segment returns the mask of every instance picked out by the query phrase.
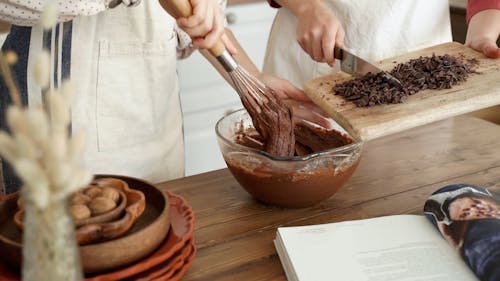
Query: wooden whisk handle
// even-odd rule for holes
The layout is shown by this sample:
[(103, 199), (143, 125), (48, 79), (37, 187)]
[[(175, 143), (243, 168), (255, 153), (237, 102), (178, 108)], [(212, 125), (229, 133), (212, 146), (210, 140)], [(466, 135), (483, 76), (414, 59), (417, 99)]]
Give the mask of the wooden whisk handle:
[[(159, 0), (161, 6), (171, 15), (176, 19), (182, 17), (188, 17), (192, 15), (192, 8), (189, 0)], [(216, 57), (220, 56), (226, 50), (225, 46), (219, 38), (213, 46), (209, 48), (209, 52)]]

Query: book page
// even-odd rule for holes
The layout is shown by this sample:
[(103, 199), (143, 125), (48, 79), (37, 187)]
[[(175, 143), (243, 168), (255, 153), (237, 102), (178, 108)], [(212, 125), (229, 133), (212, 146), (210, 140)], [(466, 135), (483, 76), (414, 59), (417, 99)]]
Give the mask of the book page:
[(441, 281), (445, 280), (466, 281), (477, 281), (477, 278), (460, 257), (458, 253), (445, 241), (439, 233), (424, 216), (407, 215), (381, 217), (372, 219), (308, 226), (279, 228), (276, 246), (284, 248), (278, 251), (283, 264), (289, 280), (310, 281), (334, 280), (351, 281)]

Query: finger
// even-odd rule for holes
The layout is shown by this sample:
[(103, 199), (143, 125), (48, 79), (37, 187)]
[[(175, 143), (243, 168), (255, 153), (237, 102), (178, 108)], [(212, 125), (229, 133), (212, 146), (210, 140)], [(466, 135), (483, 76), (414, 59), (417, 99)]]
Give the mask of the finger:
[(335, 60), (333, 54), (334, 56), (334, 50), (336, 39), (336, 30), (332, 28), (332, 29), (328, 28), (324, 35), (322, 39), (322, 46), (325, 62), (327, 62), (331, 67)]
[(315, 104), (311, 102), (304, 102), (291, 99), (282, 99), (286, 104), (293, 109), (293, 116), (296, 121), (304, 120), (318, 125), (325, 128), (332, 128), (333, 122), (329, 115)]
[(206, 16), (208, 8), (208, 1), (190, 0), (191, 4), (193, 8), (192, 15), (186, 18), (185, 17), (185, 21), (181, 21), (182, 26), (180, 27), (185, 28), (193, 28), (200, 25), (204, 20)]
[[(336, 32), (335, 37), (335, 45), (339, 48), (344, 48), (344, 44), (343, 44), (345, 33), (342, 27), (340, 25)], [(335, 62), (335, 58), (334, 61), (331, 65), (330, 63), (330, 67), (333, 67)]]
[[(334, 128), (331, 122), (328, 121), (328, 119), (317, 119), (306, 117), (298, 117), (294, 116), (293, 119), (295, 124), (299, 124), (308, 125), (315, 124), (313, 125), (318, 126), (328, 130), (330, 130)], [(312, 117), (315, 115), (311, 114), (310, 117)]]
[(182, 27), (184, 31), (192, 37), (192, 38), (197, 37), (204, 37), (206, 36), (212, 31), (213, 27), (214, 20), (213, 19), (213, 15), (209, 15), (211, 20), (207, 20), (202, 22), (201, 24), (191, 28), (186, 28)]
[(315, 28), (312, 32), (312, 38), (311, 42), (312, 42), (311, 46), (313, 57), (314, 60), (318, 62), (322, 62), (324, 61), (324, 57), (322, 48), (321, 35), (321, 31)]
[(330, 115), (325, 111), (314, 103), (312, 102), (308, 102), (310, 103), (303, 103), (302, 102), (301, 107), (305, 107), (310, 109), (309, 110), (320, 116), (324, 117), (325, 118), (330, 118)]
[(284, 99), (292, 99), (296, 101), (305, 102), (312, 102), (310, 98), (300, 89), (294, 86), (294, 85), (290, 83), (286, 83), (285, 84), (286, 80), (280, 79), (278, 79), (282, 81), (281, 85), (280, 92), (278, 92), (279, 96)]
[(202, 40), (197, 40), (193, 41), (193, 45), (196, 47), (203, 49), (209, 48), (215, 45), (215, 44), (221, 37), (224, 31), (222, 20), (220, 17), (216, 17), (214, 18), (213, 19), (213, 26), (211, 31), (207, 34), (205, 36)]
[(331, 121), (331, 118), (323, 116), (313, 111), (306, 107), (300, 107), (294, 107), (293, 110), (293, 117), (295, 122), (298, 123), (302, 123), (304, 124), (308, 122), (317, 125), (326, 129), (330, 129), (334, 127)]
[(500, 48), (499, 48), (494, 44), (488, 43), (483, 46), (482, 51), (486, 56), (490, 58), (499, 59), (500, 57)]
[(305, 34), (301, 34), (303, 35), (296, 37), (298, 38), (298, 42), (302, 49), (313, 59), (312, 51), (312, 47), (311, 40), (308, 34), (307, 33)]
[(342, 27), (343, 26), (339, 26), (338, 31), (337, 29), (335, 43), (338, 47), (343, 48), (344, 48), (344, 44), (345, 32)]

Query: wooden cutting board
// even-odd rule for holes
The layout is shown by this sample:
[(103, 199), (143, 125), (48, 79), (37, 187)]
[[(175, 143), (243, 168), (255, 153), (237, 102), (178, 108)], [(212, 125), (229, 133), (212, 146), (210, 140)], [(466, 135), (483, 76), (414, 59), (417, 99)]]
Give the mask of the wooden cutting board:
[(411, 96), (402, 104), (380, 105), (369, 107), (357, 107), (352, 103), (345, 100), (340, 96), (334, 95), (332, 89), (335, 84), (343, 82), (353, 78), (349, 74), (340, 72), (314, 79), (306, 82), (304, 89), (307, 95), (320, 107), (324, 110), (353, 136), (361, 140), (369, 140), (454, 116), (474, 111), (495, 105), (500, 104), (500, 60), (488, 59), (483, 55), (459, 43), (453, 42), (439, 45), (381, 61), (374, 64), (387, 71), (390, 70), (397, 64), (406, 62), (410, 60), (422, 56), (442, 55), (447, 54), (468, 59), (476, 59), (480, 62), (475, 70), (480, 74), (473, 74), (464, 82), (450, 89), (438, 90), (425, 90)]

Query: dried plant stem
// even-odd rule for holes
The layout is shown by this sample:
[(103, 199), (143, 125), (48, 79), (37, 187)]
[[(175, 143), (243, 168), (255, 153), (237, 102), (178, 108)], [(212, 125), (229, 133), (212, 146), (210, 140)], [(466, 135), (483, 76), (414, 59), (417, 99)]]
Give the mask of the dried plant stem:
[(12, 100), (14, 105), (21, 107), (22, 105), (19, 90), (14, 79), (11, 71), (10, 66), (5, 59), (4, 56), (3, 52), (0, 52), (0, 73), (4, 78), (4, 80), (9, 91), (9, 94)]

